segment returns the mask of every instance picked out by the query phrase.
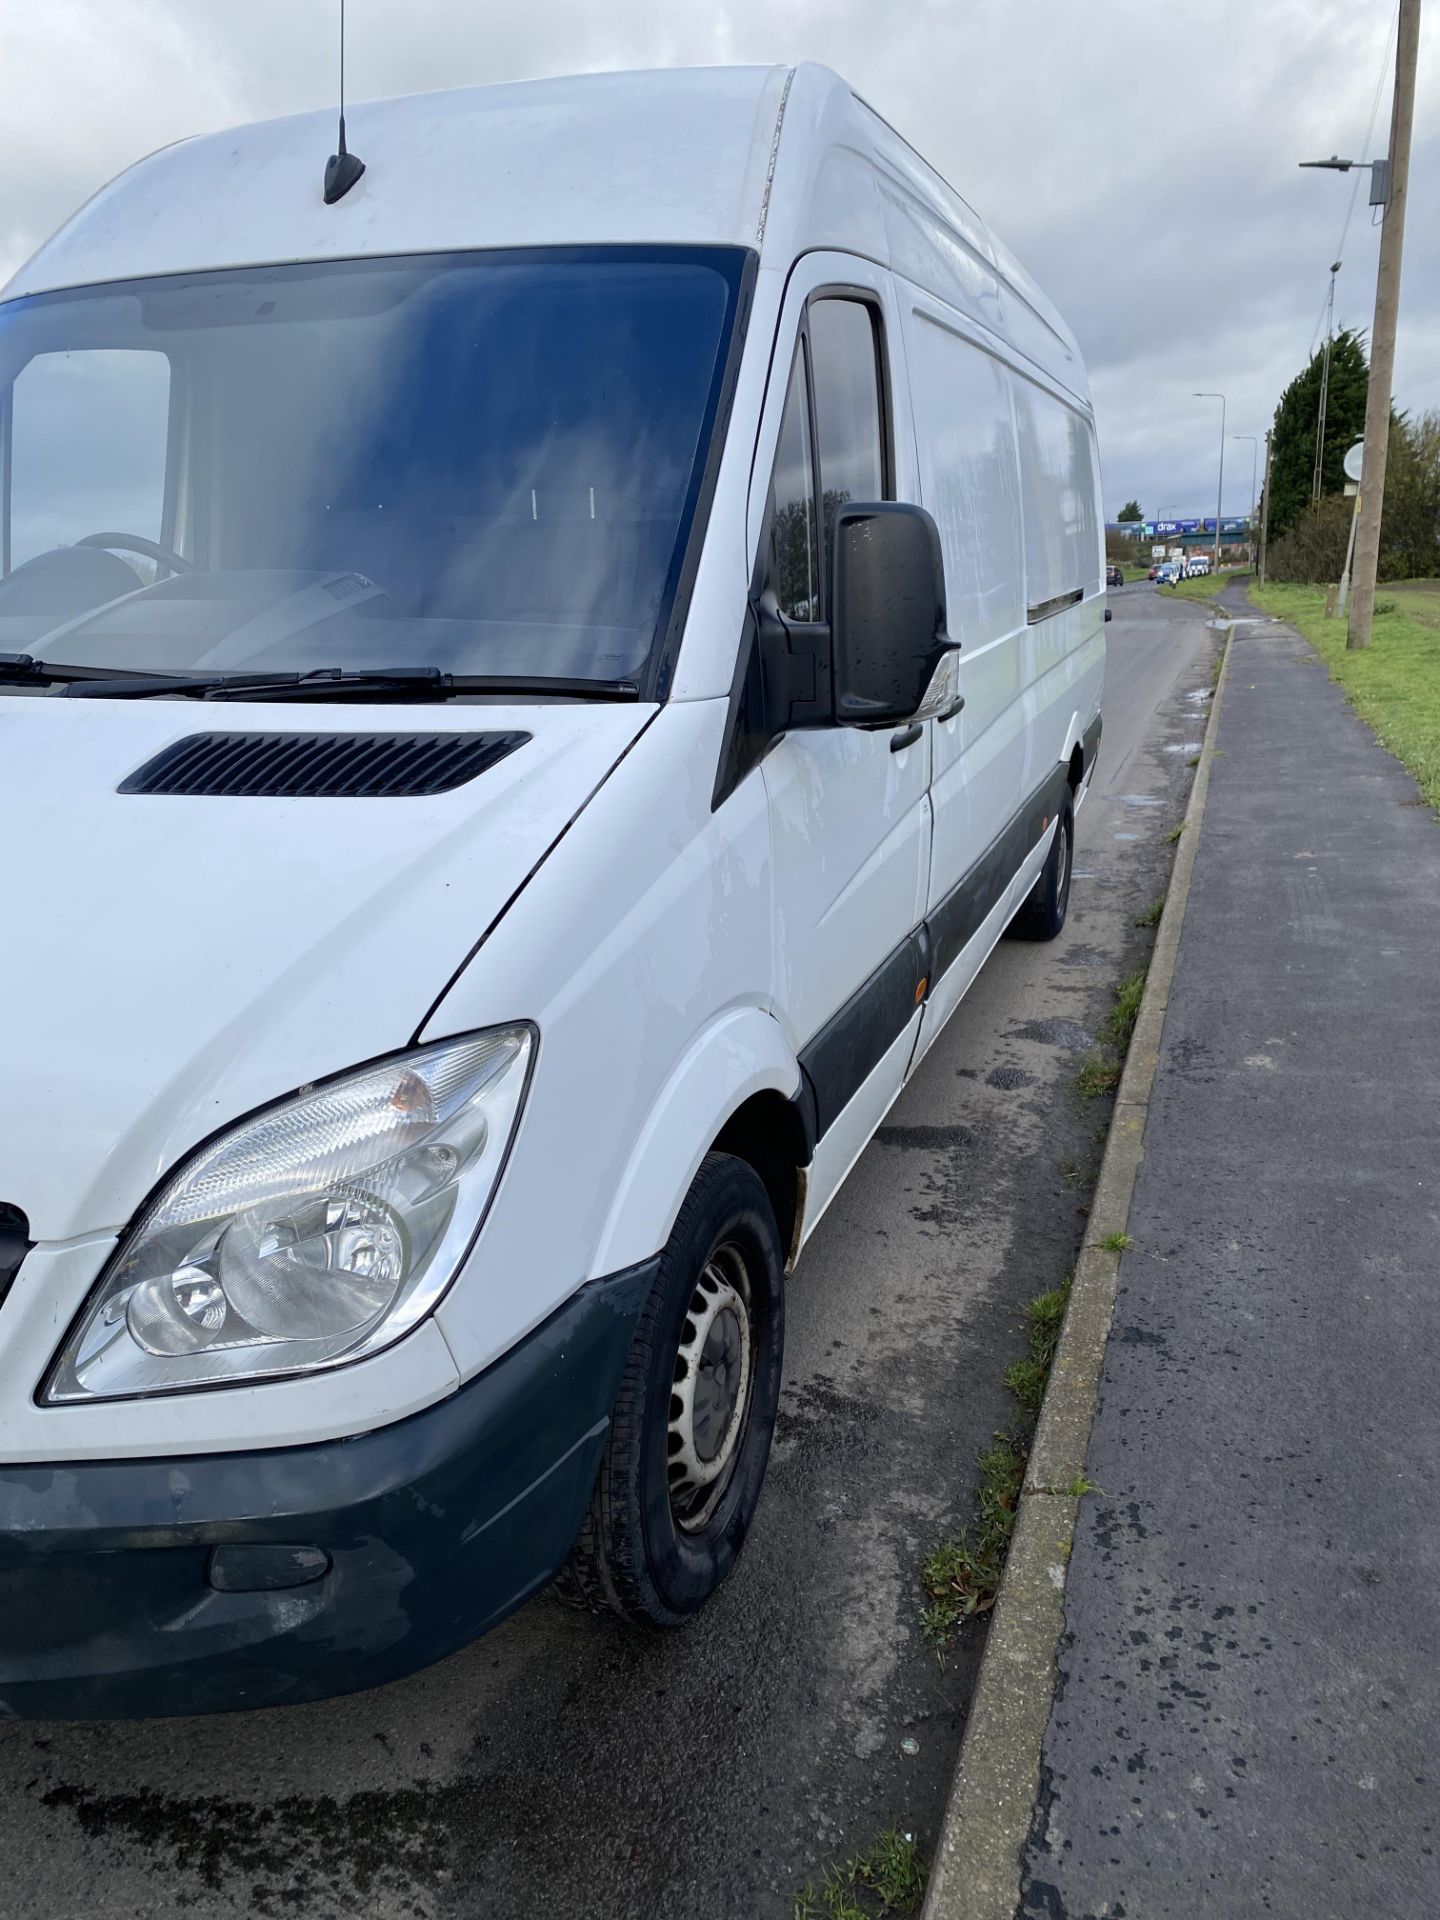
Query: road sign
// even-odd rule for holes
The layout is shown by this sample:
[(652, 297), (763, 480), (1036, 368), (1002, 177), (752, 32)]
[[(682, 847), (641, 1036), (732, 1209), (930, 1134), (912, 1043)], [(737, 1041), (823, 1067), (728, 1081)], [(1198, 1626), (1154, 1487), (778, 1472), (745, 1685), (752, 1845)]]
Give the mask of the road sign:
[(1358, 483), (1362, 478), (1364, 443), (1363, 438), (1353, 443), (1344, 456), (1343, 469), (1348, 480)]

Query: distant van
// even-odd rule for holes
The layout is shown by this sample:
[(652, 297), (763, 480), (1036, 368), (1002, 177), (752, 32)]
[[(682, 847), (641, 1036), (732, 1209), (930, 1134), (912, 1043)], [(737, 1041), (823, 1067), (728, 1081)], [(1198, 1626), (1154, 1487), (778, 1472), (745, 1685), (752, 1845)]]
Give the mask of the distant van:
[(1074, 336), (981, 219), (836, 75), (804, 67), (590, 76), (396, 100), (351, 110), (363, 176), (326, 204), (332, 119), (310, 114), (169, 146), (101, 191), (17, 274), (0, 302), (0, 406), (7, 463), (0, 556), (0, 857), (10, 917), (0, 998), (0, 1708), (9, 1715), (165, 1714), (288, 1702), (383, 1682), (464, 1645), (553, 1579), (636, 1622), (684, 1622), (728, 1575), (755, 1520), (781, 1392), (786, 1284), (840, 1185), (1005, 930), (1048, 940), (1065, 924), (1076, 826), (1100, 743), (1105, 565), (1093, 413)]

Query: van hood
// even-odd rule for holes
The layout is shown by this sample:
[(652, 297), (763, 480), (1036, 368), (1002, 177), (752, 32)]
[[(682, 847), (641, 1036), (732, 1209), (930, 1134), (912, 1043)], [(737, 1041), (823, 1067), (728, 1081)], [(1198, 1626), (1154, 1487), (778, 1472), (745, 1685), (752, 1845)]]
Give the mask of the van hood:
[[(37, 1240), (121, 1230), (157, 1180), (214, 1131), (302, 1085), (410, 1044), (438, 996), (654, 713), (652, 706), (376, 706), (94, 701), (19, 695), (0, 698), (0, 886), (7, 934), (0, 946), (0, 1201), (22, 1209)], [(119, 791), (152, 756), (198, 733), (463, 735), (513, 731), (530, 737), (496, 764), (446, 793), (389, 797), (249, 797)], [(496, 1006), (496, 1022), (534, 1015), (527, 1005)]]

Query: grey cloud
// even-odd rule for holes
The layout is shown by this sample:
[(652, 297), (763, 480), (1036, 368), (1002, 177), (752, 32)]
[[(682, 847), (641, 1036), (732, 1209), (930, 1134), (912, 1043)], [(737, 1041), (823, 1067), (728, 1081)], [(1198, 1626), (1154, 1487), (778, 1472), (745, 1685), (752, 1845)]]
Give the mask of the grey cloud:
[[(890, 0), (711, 0), (703, 7), (658, 0), (549, 0), (543, 8), (479, 8), (470, 0), (349, 0), (350, 98), (602, 67), (817, 58), (839, 68), (994, 224), (1075, 325), (1091, 364), (1110, 512), (1133, 492), (1148, 506), (1200, 511), (1213, 497), (1219, 422), (1191, 390), (1219, 386), (1229, 394), (1232, 430), (1263, 433), (1278, 394), (1308, 353), (1351, 182), (1298, 171), (1298, 160), (1360, 147), (1393, 11), (1391, 0), (1221, 0), (1182, 19), (1111, 0)], [(335, 78), (335, 9), (329, 0), (254, 0), (230, 8), (178, 0), (53, 0), (0, 18), (0, 68), (7, 76), (7, 112), (0, 127), (0, 279), (86, 195), (144, 151), (189, 133), (332, 102)], [(1440, 118), (1440, 33), (1428, 22), (1422, 49), (1396, 402), (1415, 411), (1440, 405), (1440, 141), (1427, 132)], [(1362, 191), (1340, 278), (1337, 318), (1368, 326), (1377, 248)], [(1225, 510), (1248, 502), (1249, 448), (1230, 447)], [(351, 115), (352, 140), (363, 152), (363, 105)], [(1388, 122), (1388, 83), (1375, 136), (1382, 149)]]

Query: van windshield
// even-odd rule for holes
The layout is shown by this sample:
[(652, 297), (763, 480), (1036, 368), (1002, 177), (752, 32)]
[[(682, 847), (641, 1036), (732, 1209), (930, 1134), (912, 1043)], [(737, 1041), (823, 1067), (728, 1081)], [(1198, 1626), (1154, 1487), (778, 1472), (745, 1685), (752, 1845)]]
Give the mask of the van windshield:
[(666, 627), (697, 510), (747, 257), (740, 249), (609, 249), (459, 255), (266, 267), (117, 283), (0, 303), (0, 653), (121, 674), (209, 674), (429, 668), (462, 675), (645, 682)]

